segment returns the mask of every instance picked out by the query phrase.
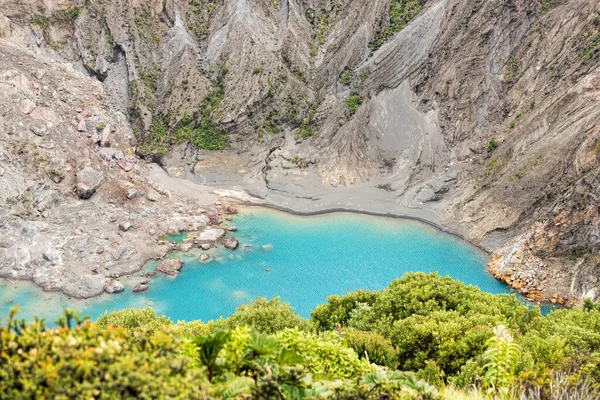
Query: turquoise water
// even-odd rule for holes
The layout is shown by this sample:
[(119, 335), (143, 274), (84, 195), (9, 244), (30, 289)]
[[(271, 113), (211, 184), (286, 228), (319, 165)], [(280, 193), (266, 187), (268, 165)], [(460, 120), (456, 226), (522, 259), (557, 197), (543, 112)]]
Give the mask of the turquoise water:
[[(235, 234), (241, 243), (236, 251), (220, 249), (212, 253), (213, 261), (205, 264), (196, 261), (199, 253), (186, 254), (186, 262), (177, 279), (160, 274), (153, 278), (148, 291), (140, 294), (131, 293), (131, 288), (142, 278), (136, 277), (123, 281), (126, 286), (125, 292), (87, 300), (70, 299), (65, 296), (42, 292), (30, 283), (0, 283), (0, 318), (4, 318), (12, 305), (21, 304), (20, 317), (30, 319), (34, 314), (52, 320), (65, 307), (79, 309), (94, 319), (108, 310), (149, 305), (174, 320), (207, 320), (230, 315), (237, 306), (259, 296), (273, 297), (278, 296), (291, 303), (298, 313), (306, 317), (319, 304), (324, 303), (330, 294), (341, 294), (358, 289), (383, 289), (394, 279), (412, 271), (439, 272), (492, 293), (510, 293), (510, 289), (486, 272), (487, 256), (472, 246), (450, 235), (418, 222), (408, 220), (339, 213), (309, 217), (301, 217), (262, 208), (245, 208), (230, 222), (239, 229)], [(148, 264), (145, 269), (153, 271), (154, 265)]]

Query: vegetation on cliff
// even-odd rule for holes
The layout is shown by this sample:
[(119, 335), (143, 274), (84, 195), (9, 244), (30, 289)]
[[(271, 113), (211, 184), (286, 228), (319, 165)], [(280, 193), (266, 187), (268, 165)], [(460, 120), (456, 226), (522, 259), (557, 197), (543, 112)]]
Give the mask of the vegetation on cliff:
[(11, 314), (0, 330), (0, 398), (247, 398), (266, 399), (335, 398), (339, 399), (482, 398), (591, 398), (600, 395), (600, 305), (587, 302), (582, 309), (562, 309), (543, 317), (538, 308), (529, 309), (513, 296), (487, 294), (474, 287), (432, 274), (414, 273), (394, 281), (386, 289), (376, 292), (359, 291), (331, 297), (314, 311), (310, 320), (297, 316), (287, 303), (260, 298), (239, 308), (231, 317), (205, 323), (198, 321), (175, 323), (149, 309), (129, 309), (104, 315), (94, 324), (70, 311), (59, 320), (57, 328), (46, 328), (44, 321), (24, 323)]

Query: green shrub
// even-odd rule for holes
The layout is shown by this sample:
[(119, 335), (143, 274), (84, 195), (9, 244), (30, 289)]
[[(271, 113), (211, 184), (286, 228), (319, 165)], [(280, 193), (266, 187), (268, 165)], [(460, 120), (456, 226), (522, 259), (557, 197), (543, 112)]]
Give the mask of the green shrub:
[(488, 154), (489, 153), (495, 150), (498, 146), (498, 145), (497, 141), (493, 138), (491, 138), (488, 143), (487, 150)]
[(263, 333), (274, 333), (287, 328), (294, 328), (307, 329), (310, 323), (295, 313), (293, 308), (286, 302), (281, 302), (279, 296), (269, 300), (263, 297), (258, 298), (237, 308), (235, 312), (226, 320), (226, 326), (230, 328), (243, 325), (247, 325)]
[(352, 82), (353, 76), (353, 70), (349, 69), (350, 68), (345, 68), (341, 75), (340, 74), (339, 82), (344, 85), (347, 86)]
[(355, 94), (350, 95), (348, 98), (344, 99), (344, 103), (347, 105), (349, 110), (351, 114), (354, 114), (362, 103), (363, 99), (360, 95), (355, 93)]
[(427, 0), (390, 0), (389, 17), (389, 25), (385, 30), (376, 32), (373, 39), (369, 44), (369, 48), (373, 51), (377, 50), (380, 47), (391, 37), (400, 31), (415, 17), (421, 12)]
[(296, 329), (286, 329), (275, 334), (275, 336), (280, 343), (287, 348), (294, 351), (302, 357), (302, 363), (308, 370), (314, 374), (325, 374), (334, 379), (346, 379), (374, 372), (374, 368), (365, 361), (359, 359), (358, 355), (351, 349), (341, 346), (341, 340), (336, 333), (328, 333), (321, 336)]
[(355, 329), (351, 329), (345, 332), (345, 339), (349, 347), (353, 349), (362, 358), (366, 358), (377, 365), (386, 366), (392, 369), (396, 369), (398, 365), (398, 351), (392, 344), (390, 340), (375, 332), (360, 331)]

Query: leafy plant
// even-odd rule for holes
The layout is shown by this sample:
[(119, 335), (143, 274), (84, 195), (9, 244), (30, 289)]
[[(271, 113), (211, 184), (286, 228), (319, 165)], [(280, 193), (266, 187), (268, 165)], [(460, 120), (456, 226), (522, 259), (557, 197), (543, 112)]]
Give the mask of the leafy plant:
[(355, 93), (351, 94), (348, 98), (344, 99), (344, 103), (347, 105), (349, 110), (351, 114), (354, 114), (362, 103), (363, 99), (359, 94)]
[(209, 382), (212, 382), (217, 365), (217, 358), (220, 352), (224, 347), (229, 337), (229, 333), (222, 331), (218, 331), (206, 336), (198, 336), (193, 339), (194, 344), (198, 347), (198, 359), (207, 369)]
[(494, 335), (486, 343), (486, 350), (483, 357), (486, 362), (486, 372), (485, 376), (486, 382), (494, 393), (500, 394), (504, 397), (508, 396), (515, 374), (516, 369), (521, 357), (521, 350), (519, 345), (515, 343), (512, 336), (505, 326), (499, 325), (494, 330)]

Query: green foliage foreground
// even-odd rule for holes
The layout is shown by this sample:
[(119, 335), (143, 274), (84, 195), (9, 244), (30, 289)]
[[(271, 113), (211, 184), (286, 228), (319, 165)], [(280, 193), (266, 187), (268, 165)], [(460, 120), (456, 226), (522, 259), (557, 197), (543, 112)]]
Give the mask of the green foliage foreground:
[(551, 398), (558, 390), (570, 398), (596, 398), (600, 393), (600, 306), (587, 302), (583, 309), (558, 310), (544, 317), (537, 308), (529, 309), (512, 296), (487, 294), (474, 287), (432, 274), (415, 273), (394, 281), (384, 290), (375, 292), (359, 291), (329, 298), (327, 303), (316, 308), (310, 320), (299, 317), (287, 303), (260, 298), (239, 308), (231, 317), (205, 323), (198, 321), (175, 323), (149, 309), (131, 309), (105, 314), (94, 324), (69, 311), (57, 323), (60, 327), (49, 329), (42, 320), (29, 323), (17, 320), (12, 313), (0, 328), (0, 398), (136, 398), (301, 399), (305, 398), (364, 399), (507, 398)]

